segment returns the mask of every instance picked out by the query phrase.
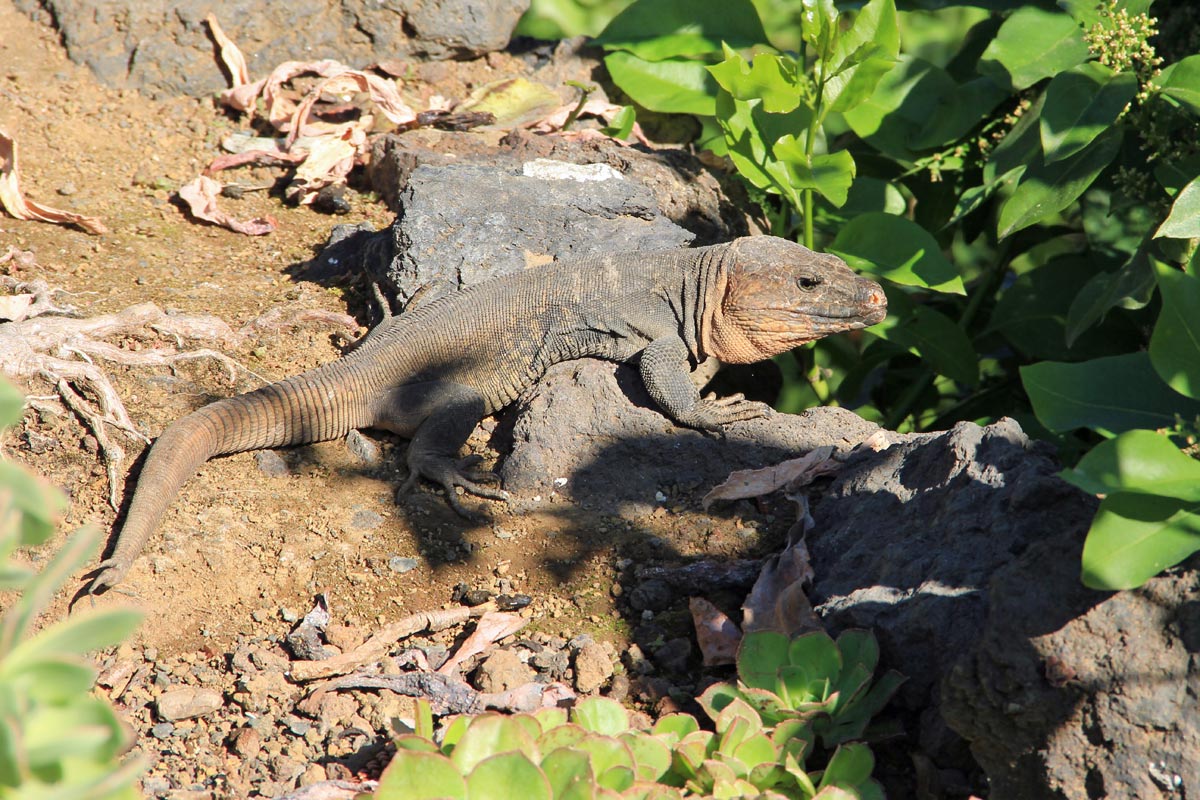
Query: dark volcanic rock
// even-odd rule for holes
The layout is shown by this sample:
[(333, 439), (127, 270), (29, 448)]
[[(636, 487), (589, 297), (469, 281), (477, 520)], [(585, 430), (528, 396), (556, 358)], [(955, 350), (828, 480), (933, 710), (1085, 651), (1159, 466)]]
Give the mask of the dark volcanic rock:
[(634, 368), (590, 359), (557, 364), (519, 403), (511, 451), (500, 470), (507, 488), (525, 496), (556, 491), (584, 507), (636, 518), (650, 514), (661, 502), (657, 497), (681, 492), (698, 498), (737, 469), (764, 466), (796, 456), (820, 445), (831, 444), (847, 451), (879, 428), (844, 409), (816, 408), (799, 415), (773, 414), (766, 418), (731, 424), (722, 438), (675, 426), (650, 400)]
[(70, 59), (87, 65), (106, 85), (141, 89), (152, 95), (202, 95), (226, 88), (226, 80), (218, 65), (204, 18), (212, 11), (245, 55), (252, 76), (264, 76), (281, 62), (296, 59), (335, 59), (354, 66), (397, 57), (421, 55), (433, 58), (469, 57), (503, 49), (530, 0), (397, 0), (383, 4), (361, 0), (293, 0), (287, 3), (263, 3), (241, 0), (218, 3), (190, 3), (183, 0), (116, 2), (112, 0), (17, 0), (17, 7), (29, 15), (46, 10), (61, 32)]

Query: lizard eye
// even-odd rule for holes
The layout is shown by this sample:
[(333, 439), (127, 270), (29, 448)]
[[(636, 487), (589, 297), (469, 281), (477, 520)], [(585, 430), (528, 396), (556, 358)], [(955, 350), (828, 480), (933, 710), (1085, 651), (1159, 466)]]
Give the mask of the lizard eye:
[(811, 291), (820, 286), (822, 282), (820, 278), (810, 275), (805, 275), (797, 278), (796, 280), (796, 284), (802, 291)]

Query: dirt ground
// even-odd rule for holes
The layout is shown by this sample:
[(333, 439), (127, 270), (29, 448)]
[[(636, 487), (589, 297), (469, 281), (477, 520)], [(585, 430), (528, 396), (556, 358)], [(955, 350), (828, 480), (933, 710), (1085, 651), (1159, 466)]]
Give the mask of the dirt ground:
[[(382, 437), (385, 465), (365, 468), (339, 441), (283, 452), (288, 474), (271, 478), (253, 453), (216, 459), (188, 483), (124, 585), (97, 603), (134, 603), (148, 611), (137, 642), (165, 654), (228, 649), (241, 635), (285, 632), (293, 612), (304, 614), (316, 592), (329, 593), (335, 619), (371, 627), (411, 611), (443, 606), (458, 583), (530, 594), (534, 626), (559, 635), (587, 631), (601, 638), (621, 639), (627, 628), (612, 599), (618, 561), (637, 552), (646, 533), (670, 539), (674, 552), (732, 556), (748, 546), (735, 521), (699, 533), (669, 514), (632, 528), (589, 517), (572, 524), (597, 531), (585, 549), (576, 536), (557, 536), (563, 517), (512, 516), (490, 503), (491, 525), (466, 524), (428, 487), (414, 501), (415, 513), (397, 514), (392, 493), (405, 473), (397, 464), (404, 442)], [(264, 237), (245, 236), (190, 220), (171, 199), (171, 192), (195, 176), (216, 153), (221, 137), (244, 126), (205, 98), (150, 101), (136, 92), (110, 90), (65, 57), (53, 29), (33, 22), (0, 0), (0, 123), (19, 143), (23, 189), (34, 200), (102, 218), (111, 233), (93, 237), (76, 229), (0, 217), (0, 254), (10, 246), (33, 253), (37, 264), (16, 277), (43, 278), (86, 317), (149, 301), (167, 310), (214, 314), (236, 329), (270, 311), (322, 310), (352, 314), (368, 323), (369, 301), (360, 289), (325, 286), (291, 277), (321, 247), (335, 223), (364, 221), (386, 227), (393, 215), (370, 195), (350, 192), (351, 214), (337, 218), (290, 206), (268, 191), (253, 191), (223, 206), (240, 219), (273, 215), (279, 230)], [(150, 437), (198, 405), (331, 361), (358, 331), (309, 324), (251, 336), (232, 349), (211, 343), (241, 364), (234, 379), (212, 358), (183, 362), (176, 367), (100, 365), (111, 378), (136, 425)], [(5, 451), (63, 489), (72, 498), (65, 529), (91, 522), (110, 532), (115, 516), (95, 441), (72, 414), (30, 413), (22, 429), (8, 432)], [(434, 93), (460, 97), (465, 86), (502, 77), (503, 57), (438, 69), (439, 84), (416, 83), (411, 88), (414, 107)], [(129, 454), (120, 471), (122, 497), (133, 488), (127, 477), (143, 445), (116, 430), (111, 432)], [(129, 351), (172, 344), (147, 331), (112, 341)], [(238, 182), (265, 185), (284, 173), (267, 169), (238, 171)], [(51, 384), (34, 378), (20, 387), (32, 395), (52, 395)], [(406, 557), (418, 559), (415, 570), (396, 571)], [(62, 535), (32, 558), (39, 560), (62, 541)], [(31, 449), (25, 431), (33, 431), (41, 446)]]

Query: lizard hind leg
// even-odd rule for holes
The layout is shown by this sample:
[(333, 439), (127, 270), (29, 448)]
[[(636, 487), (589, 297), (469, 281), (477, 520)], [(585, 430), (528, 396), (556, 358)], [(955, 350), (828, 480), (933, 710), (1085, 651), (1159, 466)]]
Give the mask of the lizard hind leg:
[[(415, 487), (418, 480), (423, 477), (441, 486), (445, 493), (448, 504), (460, 515), (477, 522), (483, 519), (480, 515), (467, 510), (458, 499), (457, 488), (483, 498), (508, 501), (508, 493), (487, 484), (499, 484), (499, 477), (490, 472), (470, 469), (479, 460), (473, 457), (458, 459), (459, 452), (486, 411), (485, 401), (476, 391), (464, 385), (444, 382), (428, 382), (406, 386), (394, 395), (391, 418), (378, 421), (377, 427), (389, 428), (411, 436), (406, 458), (409, 476), (397, 491), (397, 501), (403, 500)], [(422, 418), (413, 431), (411, 424), (395, 424), (412, 421), (414, 406), (423, 406)], [(420, 397), (420, 401), (413, 404), (403, 402), (403, 395), (413, 399)]]

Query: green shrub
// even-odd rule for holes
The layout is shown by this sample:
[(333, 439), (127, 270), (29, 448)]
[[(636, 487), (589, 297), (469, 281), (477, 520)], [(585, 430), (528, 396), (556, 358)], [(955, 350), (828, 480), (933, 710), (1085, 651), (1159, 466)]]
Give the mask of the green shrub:
[[(671, 714), (659, 719), (650, 730), (632, 729), (626, 709), (608, 698), (581, 699), (569, 712), (556, 708), (512, 716), (493, 714), (453, 718), (439, 743), (434, 743), (428, 703), (421, 701), (416, 733), (398, 738), (396, 755), (381, 777), (376, 800), (422, 800), (429, 797), (469, 800), (620, 798), (749, 797), (835, 800), (883, 798), (879, 785), (870, 778), (875, 761), (867, 745), (848, 741), (861, 737), (869, 717), (881, 709), (902, 680), (893, 672), (868, 689), (878, 654), (874, 636), (863, 631), (843, 633), (836, 644), (825, 634), (807, 634), (791, 641), (776, 633), (752, 633), (745, 637), (738, 656), (739, 683), (712, 686), (700, 700), (715, 728), (707, 731), (689, 714)], [(827, 748), (836, 746), (823, 770), (808, 772), (804, 765), (818, 738)]]
[[(91, 526), (74, 532), (39, 573), (19, 565), (11, 558), (16, 549), (44, 544), (53, 533), (65, 502), (61, 494), (12, 462), (0, 461), (0, 589), (21, 594), (0, 618), (0, 797), (36, 800), (134, 799), (140, 796), (134, 784), (144, 765), (140, 759), (121, 759), (131, 740), (109, 704), (91, 693), (96, 674), (86, 653), (117, 644), (134, 630), (141, 615), (124, 609), (80, 613), (33, 632), (37, 618), (68, 577), (92, 558), (100, 546), (100, 530)], [(0, 380), (0, 427), (10, 427), (21, 418), (23, 399), (9, 383)]]
[(616, 15), (596, 39), (613, 82), (637, 104), (653, 110), (696, 115), (703, 129), (697, 144), (727, 156), (762, 207), (770, 231), (837, 254), (885, 283), (890, 317), (859, 337), (833, 337), (776, 359), (786, 380), (776, 407), (789, 412), (817, 403), (851, 405), (863, 416), (900, 431), (948, 428), (956, 422), (1016, 417), (1029, 432), (1056, 441), (1068, 464), (1099, 443), (1101, 450), (1065, 476), (1104, 496), (1083, 552), (1082, 580), (1097, 588), (1132, 588), (1200, 549), (1200, 495), (1163, 478), (1195, 458), (1200, 430), (1200, 255), (1200, 8), (1145, 0), (1059, 0), (1051, 5), (992, 0), (962, 6), (906, 0), (871, 0), (863, 4), (816, 0), (638, 0)]

